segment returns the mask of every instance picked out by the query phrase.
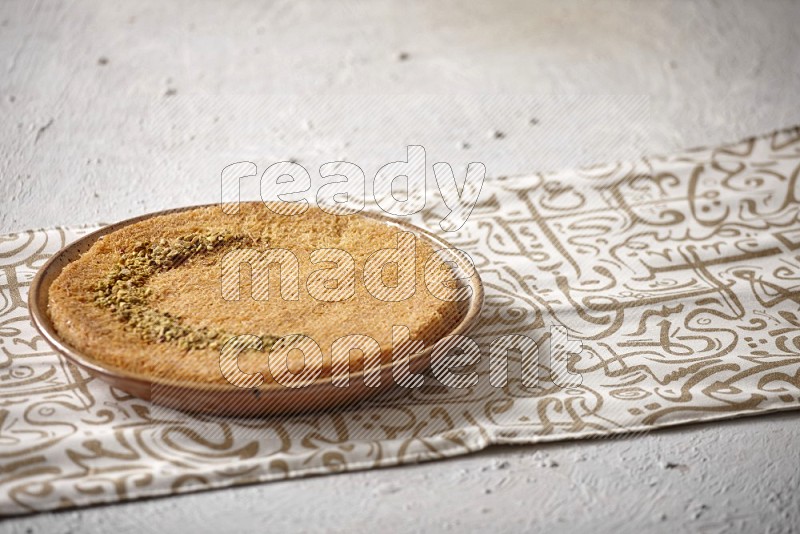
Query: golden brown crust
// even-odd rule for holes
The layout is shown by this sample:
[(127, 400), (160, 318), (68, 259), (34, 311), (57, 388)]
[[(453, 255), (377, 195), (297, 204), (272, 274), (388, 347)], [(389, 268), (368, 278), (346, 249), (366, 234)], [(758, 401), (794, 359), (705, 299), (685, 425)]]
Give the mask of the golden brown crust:
[[(191, 258), (177, 268), (160, 272), (148, 280), (153, 308), (176, 315), (185, 324), (239, 334), (270, 334), (278, 337), (300, 333), (313, 338), (321, 348), (324, 359), (323, 375), (330, 375), (330, 348), (334, 340), (349, 334), (366, 334), (380, 343), (384, 363), (390, 361), (392, 325), (408, 326), (413, 339), (423, 340), (428, 346), (448, 331), (463, 315), (465, 306), (435, 299), (425, 288), (424, 266), (434, 249), (427, 240), (416, 238), (416, 291), (410, 299), (399, 302), (384, 302), (374, 297), (365, 289), (362, 270), (368, 257), (377, 250), (396, 247), (399, 229), (362, 216), (333, 216), (313, 207), (301, 216), (278, 216), (260, 203), (244, 203), (238, 215), (227, 215), (215, 206), (149, 218), (106, 235), (77, 260), (67, 265), (49, 289), (48, 312), (59, 335), (74, 347), (104, 365), (147, 377), (202, 383), (225, 383), (219, 368), (220, 350), (209, 348), (186, 350), (176, 343), (149, 341), (95, 301), (96, 286), (137, 242), (157, 242), (162, 239), (171, 240), (194, 233), (225, 232), (248, 236), (255, 242), (269, 242), (269, 248), (289, 249), (298, 257), (300, 269), (300, 295), (296, 302), (280, 299), (278, 277), (271, 276), (269, 300), (256, 301), (249, 297), (249, 277), (243, 269), (241, 299), (233, 302), (222, 297), (220, 262), (227, 250), (217, 250)], [(310, 296), (305, 285), (310, 273), (322, 266), (310, 263), (309, 252), (325, 247), (346, 250), (355, 259), (356, 273), (355, 296), (343, 302), (322, 302)], [(246, 373), (260, 372), (270, 381), (265, 352), (248, 351), (239, 357), (239, 367)], [(303, 364), (297, 351), (290, 353), (289, 368), (296, 372)], [(354, 372), (362, 366), (356, 350), (351, 363)]]

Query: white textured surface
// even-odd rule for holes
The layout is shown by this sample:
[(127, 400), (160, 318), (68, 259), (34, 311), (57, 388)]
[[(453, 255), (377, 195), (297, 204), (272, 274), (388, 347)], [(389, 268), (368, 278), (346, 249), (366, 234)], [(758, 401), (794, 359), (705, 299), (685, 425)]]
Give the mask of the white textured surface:
[[(130, 3), (5, 1), (0, 6), (0, 232), (45, 226), (115, 220), (162, 208), (218, 200), (219, 172), (228, 163), (249, 159), (263, 169), (274, 161), (295, 158), (313, 173), (321, 163), (341, 158), (360, 164), (370, 177), (381, 164), (403, 157), (405, 144), (423, 144), (432, 161), (484, 161), (490, 176), (563, 167), (716, 143), (800, 123), (800, 2), (666, 3), (638, 2), (496, 2), (466, 6), (453, 2), (403, 4), (311, 1), (219, 4), (187, 1)], [(800, 523), (800, 464), (797, 460), (798, 416), (788, 414), (666, 431), (622, 440), (575, 442), (537, 447), (495, 449), (467, 458), (403, 468), (317, 478), (11, 520), (0, 527), (13, 532), (185, 530), (218, 532), (227, 528), (261, 525), (279, 530), (358, 530), (379, 524), (383, 530), (561, 530), (636, 531), (648, 526), (663, 531), (789, 531)]]

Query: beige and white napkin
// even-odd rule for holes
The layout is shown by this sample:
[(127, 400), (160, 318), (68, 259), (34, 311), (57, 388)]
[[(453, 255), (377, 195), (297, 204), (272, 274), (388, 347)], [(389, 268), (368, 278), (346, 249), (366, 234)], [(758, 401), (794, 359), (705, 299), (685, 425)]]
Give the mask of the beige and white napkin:
[[(428, 376), (423, 388), (401, 390), (337, 411), (301, 416), (244, 419), (190, 416), (143, 402), (86, 375), (55, 354), (31, 326), (26, 307), (27, 288), (35, 272), (52, 253), (93, 228), (36, 230), (0, 237), (0, 514), (17, 514), (231, 486), (239, 484), (401, 464), (465, 454), (495, 443), (531, 443), (630, 432), (800, 407), (800, 127), (731, 145), (574, 171), (499, 179), (486, 184), (471, 218), (460, 231), (444, 236), (473, 257), (484, 281), (486, 297), (480, 325), (473, 334), (482, 349), (478, 384), (466, 389), (447, 389)], [(491, 386), (486, 355), (493, 340), (509, 334), (528, 335), (546, 355), (554, 332), (561, 331), (583, 344), (561, 370), (567, 382), (554, 383), (544, 359), (538, 388), (525, 388), (513, 361), (505, 388)], [(442, 214), (432, 209), (413, 220), (435, 231)]]

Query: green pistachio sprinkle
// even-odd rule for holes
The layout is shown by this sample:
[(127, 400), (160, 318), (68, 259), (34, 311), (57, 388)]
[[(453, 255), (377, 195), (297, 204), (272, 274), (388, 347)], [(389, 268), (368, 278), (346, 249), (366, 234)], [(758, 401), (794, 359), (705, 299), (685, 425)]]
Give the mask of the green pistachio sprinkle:
[[(168, 241), (162, 238), (157, 242), (138, 242), (130, 251), (122, 251), (120, 259), (110, 272), (95, 287), (94, 301), (97, 305), (110, 311), (112, 315), (146, 340), (161, 343), (170, 342), (185, 350), (206, 349), (217, 349), (235, 335), (206, 327), (196, 328), (182, 323), (180, 317), (153, 309), (150, 300), (153, 292), (145, 284), (154, 275), (177, 267), (195, 255), (207, 253), (228, 245), (250, 245), (252, 240), (247, 237), (226, 232), (210, 232), (203, 234), (194, 233)], [(261, 337), (265, 349), (270, 348), (279, 338), (262, 333)]]

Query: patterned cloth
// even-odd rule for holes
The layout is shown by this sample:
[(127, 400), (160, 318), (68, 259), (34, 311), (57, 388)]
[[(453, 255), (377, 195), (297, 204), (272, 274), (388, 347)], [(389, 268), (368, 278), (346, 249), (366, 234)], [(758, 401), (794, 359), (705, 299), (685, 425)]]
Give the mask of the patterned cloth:
[[(482, 349), (478, 384), (465, 389), (446, 389), (429, 376), (419, 390), (400, 389), (345, 409), (312, 415), (243, 419), (186, 415), (143, 402), (86, 375), (59, 358), (31, 327), (26, 309), (27, 288), (37, 268), (63, 245), (94, 228), (29, 231), (0, 238), (0, 513), (15, 514), (230, 486), (239, 484), (432, 460), (476, 451), (494, 443), (532, 443), (642, 430), (800, 407), (800, 127), (727, 146), (574, 171), (499, 179), (486, 184), (469, 222), (458, 232), (444, 236), (472, 256), (484, 281), (486, 297), (480, 325), (473, 334)], [(525, 388), (512, 360), (506, 387), (494, 388), (489, 382), (488, 346), (501, 335), (520, 334), (533, 338), (546, 355), (553, 326), (560, 326), (583, 345), (566, 361), (569, 383), (564, 388), (554, 383), (543, 359), (538, 388)], [(437, 231), (442, 207), (438, 204), (411, 221)]]

